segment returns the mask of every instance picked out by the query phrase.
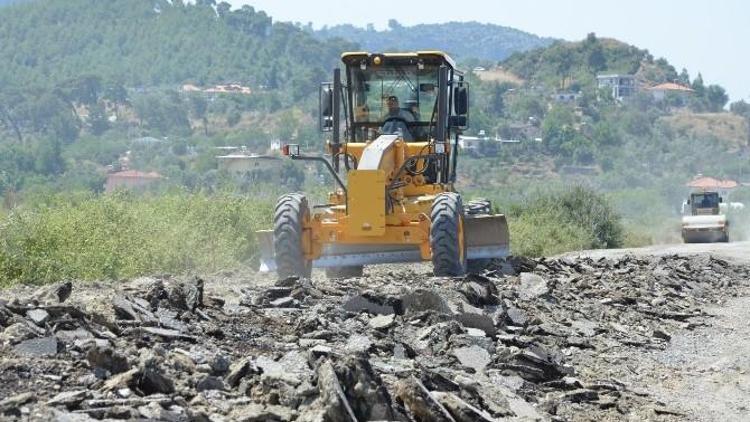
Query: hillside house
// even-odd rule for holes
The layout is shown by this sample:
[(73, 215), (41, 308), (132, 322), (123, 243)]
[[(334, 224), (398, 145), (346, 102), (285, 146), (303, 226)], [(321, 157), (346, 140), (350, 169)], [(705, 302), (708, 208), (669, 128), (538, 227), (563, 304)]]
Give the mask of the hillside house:
[(634, 75), (622, 74), (603, 74), (597, 76), (597, 85), (599, 89), (606, 89), (610, 90), (614, 99), (619, 100), (631, 96), (637, 92), (637, 85)]
[(209, 87), (199, 87), (193, 84), (184, 84), (181, 88), (183, 92), (211, 94), (235, 94), (248, 95), (252, 94), (252, 88), (238, 84), (222, 84)]
[(669, 82), (661, 84), (648, 88), (648, 90), (652, 95), (655, 101), (661, 102), (665, 99), (667, 95), (677, 96), (683, 99), (683, 100), (694, 93), (694, 90), (688, 87), (678, 84)]
[(157, 172), (144, 172), (133, 170), (127, 170), (108, 174), (105, 185), (105, 192), (111, 192), (118, 189), (144, 190), (149, 186), (165, 178)]

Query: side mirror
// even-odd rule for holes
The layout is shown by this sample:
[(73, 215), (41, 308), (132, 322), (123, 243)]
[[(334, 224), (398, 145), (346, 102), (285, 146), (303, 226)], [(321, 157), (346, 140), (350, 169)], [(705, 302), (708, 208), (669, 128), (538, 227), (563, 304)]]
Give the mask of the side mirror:
[(719, 199), (719, 203), (723, 203), (723, 198), (720, 197)]
[(452, 127), (456, 127), (465, 128), (467, 125), (467, 116), (463, 115), (459, 115), (461, 116), (450, 116), (449, 121), (449, 125)]
[(461, 85), (456, 87), (454, 91), (454, 109), (457, 115), (464, 116), (468, 114), (469, 102), (469, 98), (468, 87)]
[(319, 89), (319, 129), (323, 132), (333, 131), (333, 92), (332, 83), (322, 83)]
[(691, 204), (691, 200), (689, 198), (687, 201), (688, 206), (689, 205)]

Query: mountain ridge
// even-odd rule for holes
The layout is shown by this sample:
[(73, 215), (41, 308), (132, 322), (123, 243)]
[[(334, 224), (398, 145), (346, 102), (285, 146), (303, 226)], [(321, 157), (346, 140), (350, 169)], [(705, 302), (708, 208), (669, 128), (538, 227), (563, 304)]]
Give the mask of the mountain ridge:
[[(403, 26), (394, 19), (391, 19), (387, 30), (376, 30), (371, 26), (364, 28), (348, 24), (337, 25), (314, 30), (308, 27), (307, 30), (320, 39), (344, 38), (359, 44), (363, 49), (371, 51), (385, 51), (394, 49), (408, 51), (440, 48), (459, 59), (476, 59), (496, 61), (502, 60), (517, 52), (551, 45), (555, 40), (551, 38), (546, 38), (511, 27), (474, 21), (463, 22), (453, 21), (442, 23), (419, 24), (411, 26)], [(466, 39), (471, 39), (472, 43), (466, 43)]]

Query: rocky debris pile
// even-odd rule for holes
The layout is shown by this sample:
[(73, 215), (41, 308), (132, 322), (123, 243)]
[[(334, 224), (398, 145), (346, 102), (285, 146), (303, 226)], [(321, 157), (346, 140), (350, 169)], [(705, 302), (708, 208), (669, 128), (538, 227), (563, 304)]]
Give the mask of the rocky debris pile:
[(366, 421), (370, 420), (445, 421), (544, 420), (650, 418), (674, 418), (648, 395), (620, 379), (617, 372), (627, 370), (627, 355), (636, 358), (644, 348), (663, 348), (675, 331), (694, 328), (706, 305), (725, 295), (745, 291), (750, 270), (711, 258), (670, 256), (659, 258), (512, 260), (513, 276), (496, 269), (460, 278), (438, 278), (408, 270), (373, 269), (366, 277), (343, 280), (283, 280), (271, 285), (251, 285), (238, 279), (228, 292), (226, 283), (165, 279), (122, 286), (113, 297), (98, 297), (112, 308), (109, 315), (62, 303), (72, 293), (47, 295), (49, 302), (19, 298), (0, 302), (0, 355), (0, 417), (39, 420), (132, 419), (220, 421)]

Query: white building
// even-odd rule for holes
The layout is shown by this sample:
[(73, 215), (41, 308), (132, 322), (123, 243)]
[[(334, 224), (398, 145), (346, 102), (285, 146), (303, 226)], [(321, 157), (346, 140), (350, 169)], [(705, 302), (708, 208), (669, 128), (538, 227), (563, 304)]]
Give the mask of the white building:
[(611, 90), (612, 96), (615, 99), (619, 100), (631, 96), (636, 93), (637, 89), (636, 81), (634, 75), (620, 74), (605, 74), (597, 76), (598, 88), (601, 89), (607, 89)]

